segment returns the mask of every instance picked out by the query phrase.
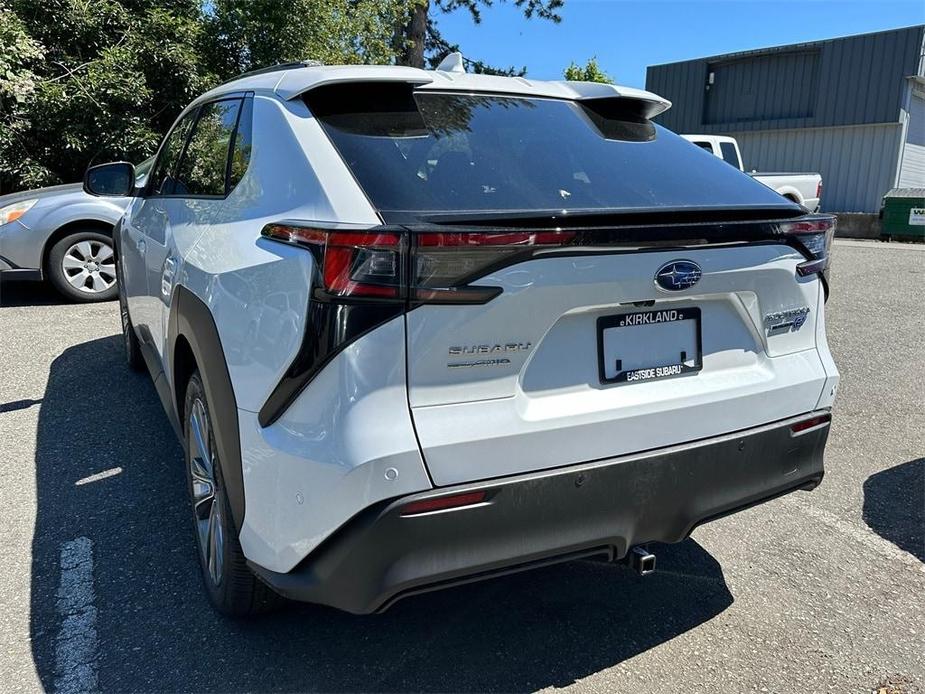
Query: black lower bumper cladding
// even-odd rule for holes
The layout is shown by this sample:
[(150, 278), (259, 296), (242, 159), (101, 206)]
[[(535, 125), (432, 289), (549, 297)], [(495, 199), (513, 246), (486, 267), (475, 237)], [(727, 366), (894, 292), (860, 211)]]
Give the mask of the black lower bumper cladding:
[[(823, 452), (829, 429), (828, 417), (823, 423), (795, 434), (790, 427), (809, 415), (719, 437), (644, 453), (518, 476), (433, 490), (393, 500), (367, 509), (346, 524), (288, 574), (275, 573), (254, 565), (259, 576), (279, 593), (293, 599), (325, 604), (355, 613), (376, 613), (409, 595), (543, 565), (599, 554), (619, 560), (635, 545), (647, 542), (677, 542), (686, 538), (697, 525), (799, 489), (813, 489), (823, 477)], [(484, 503), (416, 515), (402, 515), (402, 509), (411, 502), (478, 490), (487, 491)]]

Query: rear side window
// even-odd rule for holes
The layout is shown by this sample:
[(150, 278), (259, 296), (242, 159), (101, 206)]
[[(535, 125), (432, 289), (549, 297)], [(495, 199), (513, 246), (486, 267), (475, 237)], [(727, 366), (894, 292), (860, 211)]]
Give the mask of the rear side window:
[(186, 115), (178, 122), (165, 141), (150, 177), (150, 189), (154, 195), (166, 195), (172, 193), (173, 183), (172, 173), (175, 169), (197, 112), (194, 110)]
[(252, 132), (252, 120), (253, 98), (246, 98), (241, 106), (241, 110), (231, 152), (231, 157), (229, 167), (229, 190), (233, 189), (241, 179), (246, 171), (250, 160)]
[(730, 164), (738, 169), (742, 167), (740, 163), (738, 153), (734, 144), (730, 142), (720, 142), (720, 147), (723, 160)]
[(226, 192), (229, 152), (235, 130), (242, 99), (211, 102), (202, 106), (184, 155), (177, 171), (173, 194), (181, 196), (224, 196)]

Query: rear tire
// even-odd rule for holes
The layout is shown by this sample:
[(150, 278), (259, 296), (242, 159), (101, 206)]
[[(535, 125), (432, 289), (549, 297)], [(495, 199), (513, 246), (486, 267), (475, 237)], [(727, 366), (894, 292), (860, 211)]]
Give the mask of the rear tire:
[(214, 439), (209, 407), (198, 370), (190, 377), (186, 390), (184, 413), (184, 437), (188, 492), (191, 500), (193, 525), (202, 578), (209, 600), (215, 609), (225, 615), (243, 617), (268, 611), (280, 602), (279, 596), (257, 578), (247, 565), (235, 531)]
[(81, 303), (114, 300), (117, 295), (115, 260), (112, 237), (96, 231), (85, 230), (72, 233), (58, 240), (52, 247), (47, 257), (46, 275), (54, 287), (65, 297), (72, 301)]
[(145, 365), (139, 341), (131, 321), (121, 279), (121, 272), (118, 259), (116, 265), (119, 308), (123, 335), (123, 342), (127, 364), (132, 371), (142, 371)]

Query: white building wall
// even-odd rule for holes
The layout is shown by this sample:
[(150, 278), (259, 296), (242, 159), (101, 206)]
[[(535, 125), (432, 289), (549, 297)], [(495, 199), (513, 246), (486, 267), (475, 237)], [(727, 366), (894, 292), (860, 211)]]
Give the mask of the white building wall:
[(746, 170), (794, 172), (819, 172), (823, 179), (822, 211), (830, 212), (878, 212), (880, 207), (882, 196), (895, 185), (903, 135), (902, 125), (897, 123), (786, 130), (770, 130), (728, 133), (738, 139)]
[(910, 83), (910, 90), (907, 101), (907, 109), (905, 115), (907, 121), (906, 132), (906, 143), (902, 154), (897, 187), (910, 188), (925, 188), (925, 88), (915, 83)]
[(907, 143), (904, 151), (898, 185), (901, 188), (925, 188), (925, 146), (911, 144)]

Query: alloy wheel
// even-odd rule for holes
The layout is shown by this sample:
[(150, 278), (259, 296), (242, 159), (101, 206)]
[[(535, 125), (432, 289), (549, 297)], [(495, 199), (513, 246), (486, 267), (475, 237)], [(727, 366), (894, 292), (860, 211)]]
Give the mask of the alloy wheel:
[(214, 585), (221, 584), (224, 566), (224, 540), (222, 512), (223, 504), (221, 496), (222, 492), (216, 473), (217, 460), (212, 449), (212, 438), (203, 402), (197, 398), (192, 404), (188, 421), (189, 433), (189, 461), (192, 490), (193, 509), (199, 547), (204, 564)]
[(113, 249), (109, 244), (96, 240), (81, 240), (69, 247), (64, 254), (62, 261), (63, 274), (72, 287), (82, 292), (90, 294), (98, 294), (111, 288), (116, 282), (116, 270)]

